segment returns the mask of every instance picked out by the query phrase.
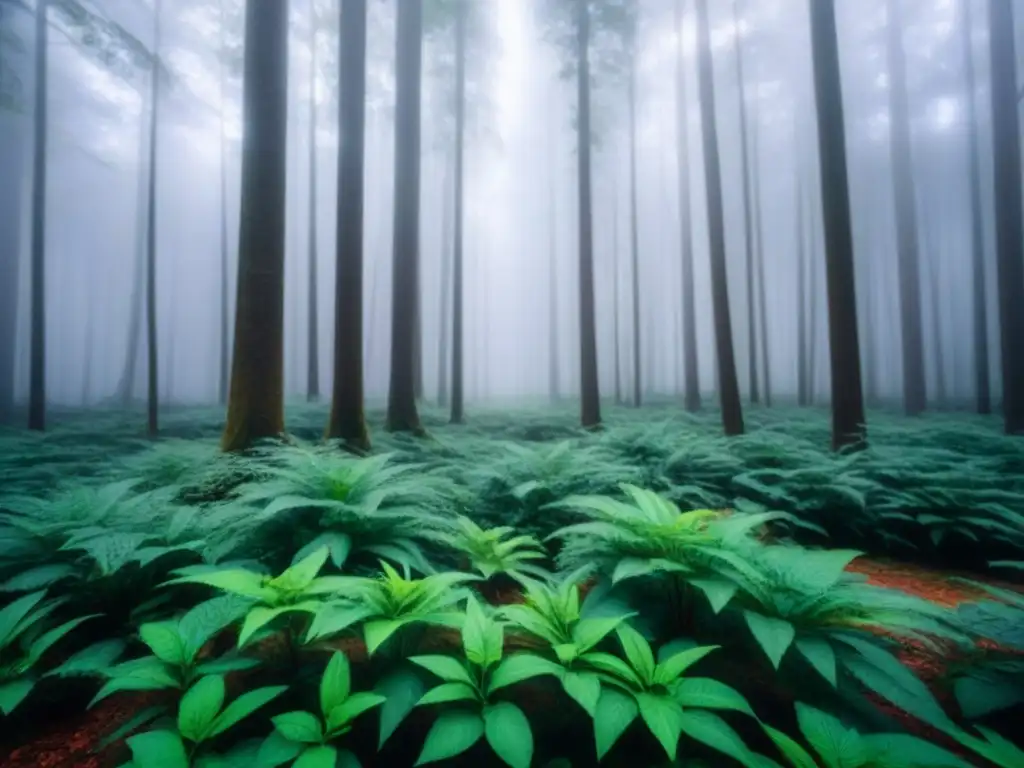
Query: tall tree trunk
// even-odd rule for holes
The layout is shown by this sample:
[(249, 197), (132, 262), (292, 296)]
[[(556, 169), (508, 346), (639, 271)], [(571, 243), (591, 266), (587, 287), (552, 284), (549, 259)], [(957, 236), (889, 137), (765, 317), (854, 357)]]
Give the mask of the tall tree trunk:
[(921, 303), (919, 238), (913, 188), (912, 152), (905, 67), (905, 56), (902, 41), (903, 23), (902, 0), (889, 0), (888, 36), (889, 96), (891, 143), (891, 156), (898, 250), (903, 369), (904, 408), (907, 415), (917, 415), (924, 411), (927, 399), (924, 363)]
[(1015, 30), (1012, 0), (989, 0), (990, 63), (992, 83), (992, 96), (991, 100), (995, 181), (996, 236), (1002, 357), (1003, 407), (1006, 434), (1024, 434), (1024, 286), (1024, 231), (1022, 227), (1022, 209), (1020, 123), (1017, 99)]
[(975, 67), (972, 40), (973, 25), (970, 0), (960, 0), (960, 23), (964, 56), (963, 63), (967, 93), (966, 101), (968, 110), (967, 127), (971, 205), (972, 294), (973, 300), (973, 343), (976, 407), (979, 414), (987, 415), (992, 412), (987, 311), (986, 271), (984, 239), (984, 223), (982, 207)]
[(798, 406), (805, 406), (809, 405), (808, 330), (807, 308), (808, 296), (807, 263), (807, 235), (805, 219), (805, 199), (802, 179), (798, 177), (796, 184), (796, 234), (797, 280), (797, 350)]
[(551, 106), (552, 124), (549, 128), (548, 135), (549, 201), (549, 274), (548, 294), (549, 374), (549, 400), (553, 403), (557, 403), (560, 397), (560, 363), (558, 325), (558, 259), (557, 228), (558, 220), (557, 171), (555, 144), (557, 133), (557, 128), (554, 122), (556, 115), (557, 91), (553, 91), (554, 96)]
[[(921, 222), (924, 247), (929, 315), (931, 323), (931, 348), (935, 371), (935, 405), (941, 409), (947, 401), (947, 390), (945, 374), (945, 359), (943, 343), (940, 290), (940, 263), (941, 257), (939, 245), (942, 241), (940, 228), (944, 213), (942, 209), (941, 201), (928, 201), (929, 195), (921, 189)], [(940, 174), (935, 174), (935, 181), (941, 183)], [(936, 164), (940, 161), (936, 158), (929, 165)], [(930, 182), (926, 171), (925, 184)]]
[(226, 122), (226, 62), (227, 48), (225, 42), (226, 24), (224, 0), (220, 0), (220, 54), (222, 59), (219, 70), (219, 87), (220, 103), (219, 107), (220, 179), (220, 210), (219, 214), (220, 236), (220, 269), (219, 344), (218, 402), (223, 406), (227, 403), (229, 380), (230, 336), (229, 325), (229, 261), (227, 199), (227, 161)]
[(420, 3), (403, 2), (397, 5), (397, 25), (394, 191), (391, 366), (386, 428), (390, 431), (408, 431), (421, 434), (423, 430), (417, 410), (416, 389), (417, 328), (419, 275), (420, 162), (420, 135), (423, 10)]
[(341, 22), (338, 126), (345, 139), (339, 148), (337, 171), (338, 209), (337, 214), (334, 352), (332, 404), (326, 435), (327, 439), (339, 439), (356, 451), (367, 451), (371, 447), (364, 411), (363, 298), (363, 262), (367, 17), (367, 0), (343, 0), (340, 8)]
[(320, 398), (319, 375), (318, 286), (318, 257), (317, 194), (318, 188), (316, 135), (318, 112), (316, 102), (317, 57), (316, 34), (315, 0), (310, 1), (310, 30), (311, 67), (309, 84), (310, 120), (308, 141), (309, 163), (309, 191), (308, 248), (307, 347), (307, 401), (312, 402)]
[(681, 295), (683, 322), (683, 342), (685, 386), (684, 405), (687, 411), (694, 412), (700, 409), (701, 403), (696, 325), (696, 308), (694, 283), (693, 240), (691, 221), (691, 202), (689, 172), (689, 138), (683, 46), (683, 0), (677, 0), (674, 4), (674, 25), (677, 36), (676, 67), (676, 106), (677, 116), (678, 170), (682, 272), (682, 288)]
[(762, 214), (762, 190), (760, 178), (760, 114), (755, 100), (754, 124), (751, 139), (752, 146), (751, 159), (752, 190), (754, 207), (754, 229), (756, 241), (755, 261), (757, 294), (759, 343), (762, 362), (764, 404), (769, 408), (772, 404), (769, 338), (767, 304), (765, 280), (765, 261), (764, 232)]
[(162, 0), (156, 0), (154, 6), (154, 44), (151, 83), (152, 104), (150, 113), (147, 206), (146, 281), (147, 374), (147, 433), (150, 438), (156, 438), (158, 431), (158, 412), (159, 408), (156, 285), (156, 199), (158, 126), (159, 122), (161, 27)]
[(283, 393), (283, 345), (286, 157), (288, 95), (288, 0), (269, 4), (248, 3), (245, 18), (243, 112), (246, 131), (243, 140), (241, 210), (235, 328), (230, 395), (222, 448), (227, 451), (243, 450), (259, 439), (278, 436), (284, 432)]
[(46, 421), (46, 321), (45, 282), (47, 171), (48, 99), (48, 16), (49, 0), (37, 0), (36, 13), (35, 87), (32, 212), (30, 283), (31, 291), (30, 383), (29, 398), (28, 429), (41, 431), (45, 429)]
[(456, 120), (454, 180), (453, 302), (452, 321), (452, 394), (450, 421), (454, 424), (464, 423), (464, 263), (464, 217), (463, 213), (464, 193), (464, 161), (465, 145), (466, 51), (467, 0), (458, 0), (456, 20)]
[(878, 237), (874, 211), (870, 211), (867, 217), (867, 228), (866, 247), (868, 256), (863, 263), (863, 283), (858, 298), (862, 298), (861, 310), (863, 314), (861, 318), (863, 331), (862, 357), (866, 404), (869, 406), (878, 401), (878, 366), (876, 358), (875, 312), (876, 300), (876, 280), (874, 272), (874, 261)]
[(632, 325), (633, 337), (632, 341), (633, 363), (633, 407), (640, 407), (642, 402), (641, 344), (640, 311), (639, 251), (638, 232), (638, 184), (636, 118), (637, 106), (636, 83), (637, 77), (636, 52), (631, 50), (629, 64), (630, 69), (628, 83), (630, 190), (630, 234), (632, 297)]
[(590, 429), (601, 427), (601, 417), (597, 354), (595, 304), (594, 292), (591, 145), (590, 66), (589, 58), (590, 36), (590, 13), (587, 0), (576, 0), (577, 27), (576, 54), (577, 58), (578, 140), (579, 284), (581, 424), (583, 428)]
[(739, 98), (741, 164), (744, 217), (744, 236), (746, 280), (746, 309), (748, 344), (748, 368), (750, 399), (755, 404), (760, 402), (760, 397), (757, 364), (757, 342), (755, 316), (755, 276), (754, 259), (753, 208), (751, 184), (751, 169), (749, 153), (749, 137), (746, 100), (747, 94), (744, 73), (743, 48), (740, 35), (739, 14), (740, 0), (733, 0), (733, 23)]
[(446, 155), (444, 162), (444, 171), (442, 183), (442, 223), (441, 246), (441, 288), (438, 356), (438, 405), (445, 408), (449, 403), (449, 328), (452, 270), (452, 207), (454, 194), (453, 185), (452, 158)]
[[(0, 185), (0, 425), (10, 423), (14, 415), (15, 370), (17, 365), (18, 316), (22, 226), (25, 134), (22, 121), (3, 119), (0, 125), (0, 167), (5, 168), (6, 178)], [(6, 57), (13, 10), (0, 3), (0, 57)], [(0, 70), (0, 90), (9, 86), (3, 80), (4, 73)]]
[[(824, 246), (823, 223), (819, 216), (813, 216), (810, 222), (810, 246), (808, 252), (808, 326), (809, 330), (807, 370), (807, 405), (815, 405), (818, 379), (819, 326), (818, 321), (820, 292), (822, 287), (819, 272), (820, 261), (823, 256)], [(820, 207), (824, 204), (820, 195), (813, 196)]]
[(818, 129), (818, 142), (821, 172), (820, 180), (824, 221), (831, 371), (833, 449), (863, 445), (866, 440), (865, 414), (862, 395), (855, 282), (854, 255), (848, 180), (845, 130), (835, 14), (833, 0), (811, 0), (811, 36)]
[(614, 362), (615, 370), (614, 383), (616, 404), (621, 405), (623, 401), (622, 392), (621, 357), (619, 310), (620, 305), (619, 296), (619, 277), (620, 273), (619, 262), (619, 210), (618, 201), (619, 195), (618, 176), (616, 172), (612, 190), (612, 265), (613, 273), (611, 284), (613, 294)]
[(724, 432), (728, 437), (743, 434), (744, 426), (737, 375), (730, 314), (721, 173), (717, 134), (713, 74), (707, 0), (696, 0), (697, 14), (699, 80), (707, 197), (710, 246), (712, 297), (719, 375), (719, 385)]

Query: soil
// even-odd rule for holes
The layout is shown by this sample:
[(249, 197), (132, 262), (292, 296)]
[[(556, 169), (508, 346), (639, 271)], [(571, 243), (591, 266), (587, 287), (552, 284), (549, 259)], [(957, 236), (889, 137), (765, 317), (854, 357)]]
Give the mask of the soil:
[[(0, 768), (112, 768), (122, 763), (126, 756), (123, 743), (116, 743), (103, 750), (96, 749), (104, 738), (136, 713), (153, 704), (159, 694), (118, 694), (102, 702), (93, 709), (65, 717), (55, 711), (55, 722), (41, 724), (38, 734), (22, 745), (5, 754), (0, 750)], [(850, 565), (850, 570), (867, 575), (870, 582), (897, 589), (949, 607), (981, 597), (981, 590), (952, 580), (957, 575), (895, 562), (860, 558)], [(545, 755), (545, 750), (572, 742), (592, 742), (590, 733), (573, 733), (554, 703), (562, 700), (540, 685), (525, 684), (515, 697), (526, 701), (535, 724), (537, 758), (553, 758), (561, 755)], [(899, 657), (927, 683), (934, 683), (942, 674), (948, 658), (913, 642), (903, 641)], [(957, 751), (948, 738), (875, 698), (878, 708), (904, 723), (909, 732)], [(609, 765), (636, 765), (637, 749), (645, 751), (631, 728), (606, 760)], [(368, 662), (365, 646), (358, 638), (341, 638), (323, 648), (344, 651), (356, 668)], [(459, 645), (458, 632), (440, 629), (429, 633), (429, 650), (435, 652), (451, 651)], [(514, 589), (495, 589), (485, 596), (494, 604), (520, 603), (522, 596)], [(258, 656), (278, 656), (285, 650), (279, 638), (269, 638), (255, 650)], [(466, 766), (489, 763), (487, 755), (474, 749), (464, 757)], [(400, 757), (387, 745), (379, 757), (394, 765)], [(419, 717), (408, 725), (418, 732), (430, 726)], [(990, 582), (995, 585), (1020, 591), (1022, 586)], [(410, 735), (406, 742), (421, 744)], [(780, 691), (780, 699), (789, 698)], [(939, 689), (940, 701), (945, 694)], [(516, 647), (527, 646), (517, 642)]]

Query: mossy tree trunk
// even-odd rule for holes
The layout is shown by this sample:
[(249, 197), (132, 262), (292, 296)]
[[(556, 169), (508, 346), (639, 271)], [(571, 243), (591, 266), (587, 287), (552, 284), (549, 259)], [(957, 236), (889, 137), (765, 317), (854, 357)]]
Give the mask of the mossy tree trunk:
[(284, 430), (283, 393), (283, 348), (286, 167), (289, 1), (281, 0), (270, 4), (251, 3), (246, 7), (245, 24), (243, 110), (246, 131), (243, 139), (240, 232), (234, 346), (227, 420), (221, 447), (228, 452), (248, 448), (259, 439), (280, 436)]
[(344, 0), (341, 4), (341, 22), (339, 94), (339, 126), (345, 138), (339, 151), (337, 172), (338, 206), (337, 216), (334, 357), (332, 405), (325, 437), (340, 440), (357, 451), (369, 451), (370, 443), (364, 412), (363, 298), (364, 165), (367, 26), (367, 0)]
[(810, 5), (813, 70), (817, 113), (821, 195), (823, 205), (831, 374), (832, 412), (832, 445), (834, 449), (865, 444), (866, 430), (861, 380), (853, 244), (848, 179), (845, 128), (835, 15), (833, 0), (816, 0)]
[(707, 0), (697, 0), (698, 67), (707, 197), (710, 246), (712, 298), (719, 380), (719, 388), (724, 432), (728, 437), (743, 434), (744, 426), (737, 374), (730, 313), (727, 269), (722, 186), (718, 138), (715, 120), (715, 101)]

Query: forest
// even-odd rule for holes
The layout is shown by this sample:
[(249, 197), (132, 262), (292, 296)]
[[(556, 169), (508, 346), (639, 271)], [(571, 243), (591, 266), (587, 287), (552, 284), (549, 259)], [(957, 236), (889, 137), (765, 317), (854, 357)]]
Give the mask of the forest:
[(1024, 746), (1024, 136), (1024, 9), (1014, 0), (0, 0), (0, 768), (340, 768), (429, 765), (534, 768), (1023, 768)]

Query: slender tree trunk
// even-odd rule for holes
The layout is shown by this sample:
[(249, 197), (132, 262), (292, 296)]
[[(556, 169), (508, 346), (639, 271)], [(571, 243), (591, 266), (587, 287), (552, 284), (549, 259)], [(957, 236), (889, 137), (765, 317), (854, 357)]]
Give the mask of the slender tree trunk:
[[(390, 431), (407, 431), (419, 434), (423, 433), (416, 402), (417, 328), (419, 276), (420, 163), (420, 136), (423, 10), (420, 3), (402, 2), (397, 6), (394, 217), (391, 364), (386, 428)], [(456, 293), (456, 313), (460, 301)]]
[(338, 209), (337, 213), (334, 355), (331, 411), (325, 437), (339, 440), (356, 451), (368, 451), (370, 443), (364, 412), (363, 307), (363, 259), (367, 9), (367, 0), (343, 0), (340, 7), (341, 23), (338, 126), (345, 139), (339, 148), (337, 171)]
[(712, 296), (723, 425), (726, 436), (743, 435), (744, 425), (737, 375), (730, 314), (721, 175), (717, 131), (715, 123), (715, 101), (707, 0), (696, 0), (698, 19), (698, 53), (700, 94), (708, 209), (708, 220), (710, 243)]
[(307, 347), (307, 401), (314, 402), (320, 398), (319, 375), (318, 285), (318, 248), (317, 201), (318, 183), (316, 146), (318, 114), (316, 99), (317, 57), (315, 6), (315, 0), (311, 0), (310, 7), (310, 37), (311, 61), (309, 85), (310, 119), (308, 142), (309, 162), (309, 192), (308, 248)]
[(227, 50), (225, 42), (226, 25), (224, 0), (219, 3), (220, 15), (220, 51), (222, 59), (219, 71), (219, 84), (220, 106), (219, 110), (220, 174), (220, 302), (219, 333), (220, 337), (218, 389), (218, 401), (222, 406), (227, 403), (230, 370), (229, 365), (230, 349), (229, 312), (229, 260), (227, 206), (227, 166), (226, 117), (226, 61)]
[[(10, 423), (14, 415), (14, 397), (15, 371), (17, 363), (19, 285), (23, 203), (23, 124), (5, 120), (0, 127), (0, 167), (7, 169), (8, 177), (0, 186), (0, 272), (0, 425)], [(9, 10), (0, 2), (0, 56), (5, 58), (11, 17)], [(3, 78), (4, 73), (0, 67), (0, 89), (9, 87)]]
[(755, 263), (756, 274), (759, 340), (762, 359), (763, 387), (764, 404), (769, 408), (772, 404), (769, 335), (765, 275), (765, 265), (764, 232), (762, 214), (762, 191), (760, 179), (760, 116), (755, 101), (754, 123), (752, 134), (752, 163), (751, 168), (754, 209), (754, 229), (756, 240)]
[(1003, 408), (1006, 434), (1024, 434), (1024, 302), (1024, 229), (1022, 223), (1020, 124), (1017, 101), (1015, 28), (1012, 0), (989, 0), (990, 63), (992, 83), (992, 96), (991, 100), (995, 181), (996, 236), (1002, 357)]
[(548, 346), (549, 360), (549, 400), (553, 403), (557, 403), (560, 397), (560, 364), (558, 322), (558, 264), (557, 227), (558, 223), (557, 168), (555, 144), (558, 130), (554, 121), (557, 114), (555, 107), (558, 101), (557, 91), (553, 91), (553, 97), (551, 107), (552, 121), (548, 133), (549, 201), (549, 245), (548, 326), (549, 342)]
[(638, 232), (638, 184), (636, 118), (637, 106), (636, 83), (637, 77), (636, 54), (634, 50), (630, 55), (628, 87), (630, 188), (630, 234), (632, 297), (633, 406), (639, 408), (642, 402), (641, 344), (640, 311), (639, 251)]
[(147, 435), (154, 439), (158, 433), (158, 413), (159, 409), (156, 286), (156, 200), (158, 127), (159, 123), (161, 26), (162, 0), (156, 0), (154, 6), (154, 46), (151, 85), (152, 98), (149, 133), (149, 172), (147, 196), (146, 295), (147, 357)]
[(802, 180), (798, 178), (796, 184), (796, 230), (797, 282), (797, 365), (798, 387), (798, 406), (805, 406), (809, 405), (808, 334), (807, 305), (808, 300), (807, 259), (807, 235), (805, 219), (805, 198)]
[(454, 193), (453, 186), (452, 157), (446, 156), (444, 162), (444, 171), (442, 185), (441, 287), (438, 357), (438, 403), (442, 408), (449, 405), (449, 335), (452, 270), (452, 212)]
[(862, 351), (863, 371), (866, 404), (869, 406), (878, 401), (878, 364), (876, 358), (875, 311), (876, 301), (876, 280), (874, 272), (874, 261), (878, 237), (874, 211), (870, 211), (867, 220), (868, 230), (866, 240), (868, 257), (864, 259), (863, 274), (864, 280), (858, 298), (863, 298), (862, 307), (863, 338)]
[(833, 0), (812, 0), (811, 5), (811, 35), (815, 90), (818, 119), (818, 143), (821, 168), (821, 184), (824, 221), (831, 369), (833, 449), (863, 445), (866, 440), (865, 414), (862, 396), (853, 246), (841, 80)]
[(246, 128), (243, 144), (238, 279), (232, 373), (227, 419), (221, 447), (227, 451), (243, 450), (259, 439), (280, 436), (284, 431), (283, 394), (283, 346), (286, 155), (288, 99), (288, 33), (289, 1), (266, 4), (248, 3), (245, 20), (243, 111)]
[(693, 240), (691, 220), (691, 202), (689, 172), (689, 136), (683, 46), (683, 0), (676, 0), (674, 7), (674, 25), (678, 41), (676, 55), (676, 94), (680, 227), (682, 270), (682, 289), (681, 294), (683, 321), (683, 342), (685, 386), (684, 405), (687, 411), (695, 412), (701, 408), (701, 402), (696, 325), (696, 304), (694, 283)]
[(616, 172), (612, 190), (612, 254), (613, 274), (611, 282), (613, 297), (614, 359), (615, 373), (614, 380), (616, 405), (621, 405), (623, 401), (622, 392), (621, 357), (619, 310), (619, 278), (620, 274), (619, 261), (619, 210), (618, 201), (619, 195), (618, 176)]
[(46, 425), (46, 323), (45, 278), (47, 174), (48, 94), (48, 16), (49, 0), (37, 0), (36, 8), (35, 95), (34, 118), (33, 177), (30, 282), (31, 288), (30, 386), (29, 397), (28, 429), (42, 431)]
[[(819, 344), (819, 298), (822, 287), (819, 272), (819, 264), (824, 252), (822, 227), (823, 223), (817, 215), (810, 220), (810, 246), (808, 252), (808, 326), (809, 330), (807, 372), (807, 405), (814, 405), (816, 400)], [(820, 196), (814, 196), (819, 206), (824, 204)]]
[(972, 36), (973, 25), (970, 0), (961, 0), (960, 6), (964, 70), (967, 93), (967, 129), (971, 204), (973, 328), (973, 343), (976, 407), (979, 414), (987, 415), (992, 412), (987, 311), (986, 271), (984, 239), (984, 222), (982, 208), (978, 122), (976, 99), (976, 83)]
[(584, 429), (600, 428), (601, 422), (600, 395), (599, 391), (594, 290), (591, 148), (590, 63), (589, 58), (590, 36), (590, 13), (587, 0), (576, 0), (577, 28), (577, 55), (578, 141), (579, 278), (581, 422)]
[[(927, 202), (928, 195), (921, 190), (921, 221), (924, 247), (928, 297), (929, 317), (931, 324), (931, 348), (935, 371), (935, 405), (941, 409), (947, 401), (947, 389), (945, 375), (945, 361), (942, 330), (940, 290), (940, 253), (941, 231), (937, 231), (944, 213), (938, 201)], [(926, 184), (930, 174), (924, 171)], [(939, 162), (937, 157), (932, 163)]]
[(465, 113), (466, 85), (466, 48), (467, 0), (458, 0), (456, 20), (456, 120), (454, 180), (453, 306), (452, 319), (452, 396), (450, 420), (454, 425), (464, 423), (464, 257), (464, 217), (463, 213), (464, 193)]
[(891, 142), (891, 158), (897, 231), (903, 364), (904, 407), (907, 415), (917, 415), (925, 410), (927, 400), (924, 362), (921, 306), (919, 236), (914, 203), (912, 157), (904, 52), (902, 41), (903, 24), (902, 0), (889, 0), (888, 55), (890, 82), (889, 95)]

